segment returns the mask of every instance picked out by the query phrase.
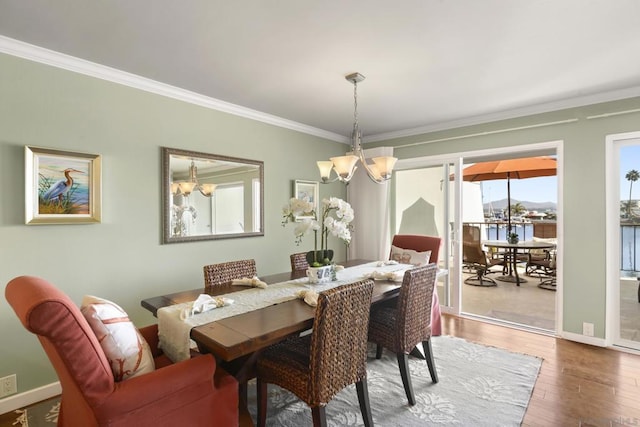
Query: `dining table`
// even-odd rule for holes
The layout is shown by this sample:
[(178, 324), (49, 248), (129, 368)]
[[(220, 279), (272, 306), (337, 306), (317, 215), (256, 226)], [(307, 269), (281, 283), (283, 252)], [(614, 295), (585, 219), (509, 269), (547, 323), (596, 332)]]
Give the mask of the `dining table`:
[[(255, 376), (255, 362), (261, 350), (280, 341), (308, 330), (312, 327), (315, 314), (315, 307), (309, 305), (299, 298), (295, 298), (213, 321), (192, 327), (189, 336), (196, 343), (200, 353), (212, 353), (223, 367), (238, 379), (241, 384)], [(202, 287), (144, 299), (140, 304), (157, 317), (160, 310), (179, 304), (183, 305), (194, 301), (202, 294), (218, 297), (223, 296), (234, 299), (234, 293), (245, 291), (247, 287), (226, 284), (212, 287)], [(372, 305), (393, 299), (398, 295), (402, 282), (389, 280), (375, 280), (372, 301)], [(315, 287), (306, 283), (306, 271), (296, 271), (263, 276), (259, 279), (271, 286), (293, 281), (308, 289)], [(433, 292), (435, 305), (432, 309), (432, 335), (440, 335), (440, 311), (437, 298), (437, 292)], [(375, 267), (375, 262), (364, 260), (351, 260), (343, 264), (345, 269), (360, 268), (367, 263)], [(399, 265), (398, 268), (410, 268), (413, 266)], [(413, 351), (414, 356), (422, 356), (418, 351)], [(445, 270), (439, 270), (439, 275), (445, 274)], [(394, 267), (389, 266), (388, 271)]]
[(523, 283), (528, 281), (520, 276), (517, 269), (517, 263), (519, 262), (518, 253), (524, 253), (526, 254), (533, 249), (552, 249), (556, 247), (555, 243), (531, 240), (519, 241), (516, 243), (511, 243), (507, 241), (497, 240), (483, 240), (482, 244), (488, 248), (503, 249), (505, 250), (504, 257), (505, 263), (507, 264), (508, 270), (507, 274), (495, 278), (497, 280), (515, 283), (518, 286)]

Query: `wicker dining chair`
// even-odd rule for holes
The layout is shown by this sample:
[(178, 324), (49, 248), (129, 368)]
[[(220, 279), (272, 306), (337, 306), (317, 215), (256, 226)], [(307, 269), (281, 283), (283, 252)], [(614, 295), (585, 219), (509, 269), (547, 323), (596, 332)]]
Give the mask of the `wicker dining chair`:
[(369, 325), (368, 340), (377, 344), (376, 358), (381, 359), (383, 348), (387, 348), (396, 353), (398, 363), (405, 391), (410, 405), (416, 404), (410, 376), (408, 362), (408, 355), (418, 343), (422, 342), (425, 357), (433, 383), (437, 383), (438, 379), (431, 344), (431, 319), (432, 297), (437, 270), (437, 265), (432, 263), (425, 266), (417, 267), (405, 272), (396, 307), (381, 306), (372, 308)]
[(251, 278), (257, 275), (256, 265), (254, 259), (248, 259), (244, 260), (240, 260), (208, 265), (203, 266), (204, 274), (204, 278), (205, 286), (215, 286), (228, 284), (234, 279)]
[(348, 385), (355, 383), (361, 412), (366, 426), (373, 426), (366, 379), (367, 332), (373, 287), (373, 281), (368, 279), (334, 288), (320, 293), (315, 313), (312, 333), (301, 337), (290, 338), (265, 350), (258, 359), (257, 368), (258, 426), (264, 427), (266, 423), (267, 397), (267, 383), (275, 384), (292, 392), (312, 408), (313, 426), (326, 426), (325, 406), (336, 394)]
[(307, 262), (306, 256), (307, 252), (302, 252), (298, 253), (290, 254), (291, 270), (292, 272), (301, 271), (306, 271), (309, 267), (308, 260)]

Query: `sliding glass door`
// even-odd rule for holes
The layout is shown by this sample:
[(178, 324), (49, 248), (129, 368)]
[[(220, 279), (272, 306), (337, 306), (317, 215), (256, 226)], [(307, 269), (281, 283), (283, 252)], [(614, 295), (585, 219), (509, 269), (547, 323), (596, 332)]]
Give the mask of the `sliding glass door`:
[(440, 304), (444, 311), (451, 311), (454, 307), (457, 294), (451, 286), (452, 280), (456, 274), (453, 252), (454, 247), (452, 238), (455, 227), (455, 209), (454, 186), (452, 180), (455, 161), (447, 161), (405, 170), (397, 170), (393, 181), (395, 186), (391, 228), (393, 234), (420, 234), (441, 237), (442, 243), (439, 254), (439, 267), (447, 270), (448, 274), (440, 277), (437, 288)]
[(640, 183), (640, 131), (628, 134), (614, 135), (608, 138), (607, 145), (608, 162), (607, 181), (607, 266), (608, 322), (607, 335), (609, 343), (617, 346), (636, 350), (640, 350)]
[[(514, 283), (499, 280), (495, 287), (473, 286), (464, 282), (478, 272), (463, 266), (463, 225), (476, 224), (482, 232), (481, 240), (506, 240), (505, 226), (492, 226), (491, 221), (497, 217), (485, 219), (486, 214), (506, 213), (506, 208), (500, 205), (506, 201), (499, 195), (507, 191), (506, 182), (492, 181), (493, 191), (488, 184), (463, 181), (463, 168), (472, 164), (491, 160), (537, 156), (557, 156), (558, 142), (537, 144), (522, 148), (490, 150), (459, 154), (455, 156), (438, 156), (399, 161), (393, 180), (391, 234), (423, 234), (440, 236), (443, 242), (439, 257), (439, 267), (448, 269), (448, 275), (439, 282), (437, 290), (443, 312), (466, 315), (480, 319), (544, 331), (555, 332), (558, 317), (554, 276), (526, 276), (524, 269), (525, 262), (518, 263), (518, 268), (522, 268), (520, 286)], [(553, 241), (558, 242), (555, 233), (556, 227), (557, 177), (553, 176), (546, 183), (534, 187), (547, 189), (546, 198), (554, 204), (544, 213), (526, 204), (528, 214), (538, 214), (536, 222), (553, 225)], [(534, 241), (532, 222), (518, 227), (523, 240)], [(539, 286), (543, 279), (554, 283), (551, 291)], [(542, 215), (547, 215), (546, 220), (541, 220)], [(505, 223), (506, 215), (504, 220), (495, 221)]]

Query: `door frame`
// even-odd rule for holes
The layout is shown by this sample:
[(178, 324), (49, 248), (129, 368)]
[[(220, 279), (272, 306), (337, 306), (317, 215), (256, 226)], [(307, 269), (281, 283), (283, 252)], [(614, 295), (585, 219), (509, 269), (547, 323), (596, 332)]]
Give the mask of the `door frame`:
[[(395, 169), (400, 170), (437, 166), (446, 163), (453, 163), (455, 174), (454, 189), (451, 195), (454, 203), (454, 225), (453, 235), (451, 239), (454, 265), (461, 266), (462, 254), (462, 247), (460, 237), (462, 233), (462, 179), (461, 181), (463, 159), (480, 159), (484, 157), (505, 157), (537, 155), (537, 152), (555, 150), (557, 162), (557, 247), (558, 261), (556, 269), (556, 288), (555, 311), (556, 315), (555, 334), (560, 335), (563, 328), (563, 245), (563, 156), (564, 140), (553, 140), (551, 141), (520, 145), (449, 153), (398, 160)], [(457, 274), (450, 275), (449, 281), (451, 297), (451, 307), (441, 306), (441, 312), (460, 316), (462, 300), (461, 289), (463, 283), (461, 268), (457, 268)]]

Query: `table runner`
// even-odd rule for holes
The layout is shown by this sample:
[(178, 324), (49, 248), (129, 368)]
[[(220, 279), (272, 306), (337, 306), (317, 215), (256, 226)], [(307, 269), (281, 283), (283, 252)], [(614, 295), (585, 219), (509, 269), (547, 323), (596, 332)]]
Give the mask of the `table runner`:
[(291, 300), (296, 299), (296, 292), (302, 289), (312, 289), (318, 293), (332, 288), (359, 280), (375, 272), (383, 273), (404, 271), (414, 266), (406, 264), (380, 265), (380, 262), (371, 262), (362, 265), (346, 268), (337, 272), (337, 281), (310, 285), (307, 277), (269, 285), (267, 288), (250, 288), (224, 295), (234, 300), (232, 305), (221, 307), (181, 320), (180, 313), (193, 302), (177, 304), (159, 309), (157, 313), (158, 321), (159, 346), (173, 362), (189, 359), (190, 355), (190, 348), (192, 344), (190, 337), (191, 328), (229, 317), (234, 316)]

